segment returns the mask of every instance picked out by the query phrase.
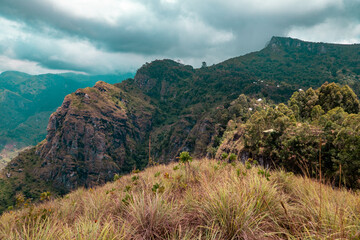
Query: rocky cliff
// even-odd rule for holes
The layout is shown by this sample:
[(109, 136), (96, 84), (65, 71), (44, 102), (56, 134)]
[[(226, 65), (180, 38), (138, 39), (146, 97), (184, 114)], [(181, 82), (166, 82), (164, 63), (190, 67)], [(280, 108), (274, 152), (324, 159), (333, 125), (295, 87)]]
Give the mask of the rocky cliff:
[[(119, 88), (104, 82), (97, 82), (93, 88), (78, 89), (75, 93), (66, 96), (62, 104), (50, 118), (47, 129), (48, 133), (46, 139), (37, 146), (34, 154), (38, 156), (41, 165), (36, 169), (36, 173), (41, 179), (52, 182), (53, 187), (67, 191), (74, 189), (80, 186), (90, 187), (94, 185), (101, 184), (112, 179), (115, 173), (127, 172), (136, 167), (137, 160), (133, 153), (147, 141), (146, 137), (152, 126), (152, 115), (153, 107), (145, 101), (137, 97), (130, 96)], [(21, 160), (21, 156), (16, 159), (9, 165), (8, 169), (17, 172), (22, 168)]]

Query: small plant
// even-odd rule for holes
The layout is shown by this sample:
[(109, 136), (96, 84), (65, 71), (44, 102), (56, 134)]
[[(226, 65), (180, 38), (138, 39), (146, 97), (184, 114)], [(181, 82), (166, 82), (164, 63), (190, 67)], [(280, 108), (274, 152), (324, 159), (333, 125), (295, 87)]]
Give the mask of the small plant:
[(180, 154), (179, 158), (180, 162), (184, 164), (188, 164), (192, 161), (192, 157), (190, 156), (189, 152), (184, 151)]
[(163, 193), (165, 189), (165, 187), (158, 183), (157, 183), (153, 185), (152, 190), (154, 193)]
[(172, 169), (175, 171), (179, 169), (179, 166), (177, 165)]
[(123, 199), (122, 200), (122, 201), (126, 206), (129, 205), (130, 202), (132, 198), (130, 194), (127, 193)]
[(112, 190), (107, 190), (106, 193), (107, 194), (111, 193), (112, 195), (116, 189), (114, 188), (110, 189)]
[(25, 202), (25, 198), (23, 194), (19, 193), (20, 194), (16, 194), (16, 207), (21, 207)]
[(136, 169), (132, 170), (132, 173), (139, 173), (141, 171), (139, 169)]
[(138, 180), (139, 178), (139, 176), (137, 175), (133, 175), (135, 176), (132, 176), (131, 180), (134, 182)]
[(40, 217), (40, 219), (44, 220), (48, 218), (52, 213), (52, 209), (45, 209), (45, 208), (39, 211), (40, 212), (35, 213), (33, 217), (34, 217), (35, 220), (37, 218)]
[(263, 176), (268, 180), (266, 181), (270, 181), (269, 177), (271, 176), (268, 170), (264, 169), (259, 169), (258, 174)]
[(160, 186), (160, 184), (159, 183), (155, 183), (152, 188), (152, 190), (155, 194), (157, 191), (157, 190)]
[(239, 178), (241, 174), (244, 176), (248, 175), (246, 174), (248, 173), (244, 172), (243, 172), (240, 168), (236, 169), (236, 173)]
[(229, 161), (232, 162), (233, 162), (237, 159), (237, 155), (233, 153), (231, 153), (229, 157)]
[(113, 180), (115, 181), (119, 180), (122, 176), (123, 175), (115, 174)]
[(211, 158), (214, 158), (216, 154), (217, 150), (217, 148), (213, 147), (208, 147), (207, 150), (207, 152)]
[(126, 185), (124, 191), (125, 192), (129, 192), (131, 190), (131, 186), (130, 185)]
[(222, 160), (224, 160), (228, 157), (228, 153), (223, 152), (221, 155)]
[(44, 192), (40, 194), (40, 201), (46, 201), (50, 200), (51, 194), (48, 190), (47, 192)]
[(155, 177), (159, 177), (161, 173), (159, 171), (155, 173), (154, 176)]
[(16, 200), (16, 207), (19, 208), (24, 207), (28, 207), (30, 204), (32, 199), (26, 199), (24, 195), (20, 193), (18, 193), (15, 198)]
[(180, 163), (184, 164), (186, 168), (185, 170), (187, 175), (188, 174), (190, 170), (190, 162), (192, 161), (192, 157), (190, 156), (189, 152), (183, 151), (180, 155), (179, 157)]
[(249, 158), (245, 163), (246, 170), (247, 169), (251, 169), (253, 165), (254, 166), (258, 164), (258, 162), (257, 161), (251, 158)]

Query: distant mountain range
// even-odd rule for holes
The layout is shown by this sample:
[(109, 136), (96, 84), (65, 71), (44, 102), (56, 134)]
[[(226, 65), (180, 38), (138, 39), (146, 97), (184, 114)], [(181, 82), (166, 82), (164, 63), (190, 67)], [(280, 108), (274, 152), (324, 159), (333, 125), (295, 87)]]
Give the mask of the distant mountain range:
[(20, 72), (8, 71), (0, 74), (0, 151), (7, 145), (11, 147), (18, 148), (35, 144), (45, 138), (46, 134), (46, 127), (50, 114), (55, 111), (58, 106), (60, 106), (65, 96), (79, 88), (93, 86), (96, 82), (100, 80), (111, 83), (116, 83), (134, 76), (132, 73), (120, 75), (106, 75), (90, 76), (86, 75), (69, 73), (61, 74), (54, 74), (32, 75)]
[[(82, 186), (89, 187), (100, 184), (113, 179), (114, 174), (119, 174), (147, 166), (149, 159), (161, 163), (173, 162), (181, 151), (189, 151), (193, 157), (203, 157), (211, 153), (211, 148), (221, 145), (230, 120), (242, 114), (247, 114), (252, 105), (241, 104), (240, 94), (267, 104), (287, 102), (292, 94), (300, 89), (317, 88), (326, 82), (335, 82), (343, 85), (348, 84), (356, 94), (360, 95), (360, 44), (346, 45), (307, 42), (289, 38), (273, 37), (264, 49), (211, 66), (197, 69), (171, 60), (157, 60), (142, 66), (133, 78), (112, 85), (101, 81), (93, 87), (78, 90), (66, 96), (60, 108), (51, 115), (48, 125), (46, 139), (34, 147), (23, 152), (6, 167), (6, 183), (9, 189), (24, 193), (26, 197), (36, 198), (43, 191), (48, 190), (62, 194)], [(2, 117), (8, 119), (2, 125), (13, 129), (18, 137), (25, 131), (20, 127), (27, 126), (25, 122), (43, 121), (46, 117), (42, 115), (56, 107), (63, 100), (51, 100), (60, 97), (55, 89), (63, 89), (62, 92), (78, 88), (78, 82), (61, 75), (45, 75), (27, 84), (20, 84), (19, 90), (7, 87), (3, 94), (7, 98)], [(20, 75), (17, 81), (21, 82), (28, 75)], [(352, 91), (346, 91), (345, 95), (353, 96)], [(36, 109), (31, 116), (28, 109)], [(43, 92), (44, 84), (49, 91)], [(40, 135), (31, 140), (41, 139)], [(48, 81), (49, 76), (56, 78)]]

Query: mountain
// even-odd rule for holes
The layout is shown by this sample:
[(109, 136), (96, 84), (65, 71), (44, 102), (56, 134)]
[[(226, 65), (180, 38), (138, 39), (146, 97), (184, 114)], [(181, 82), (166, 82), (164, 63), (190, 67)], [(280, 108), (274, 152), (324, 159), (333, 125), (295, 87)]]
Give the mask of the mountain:
[(132, 74), (116, 75), (89, 76), (81, 74), (75, 74), (71, 73), (59, 74), (30, 75), (25, 73), (17, 72), (4, 72), (0, 74), (0, 151), (6, 146), (12, 145), (16, 148), (20, 148), (25, 146), (34, 145), (46, 137), (46, 127), (50, 114), (55, 111), (62, 101), (65, 96), (79, 88), (83, 88), (89, 86), (93, 86), (95, 82), (100, 80), (107, 81), (111, 83), (119, 82), (124, 79), (133, 76)]
[[(114, 175), (128, 172), (132, 169), (141, 169), (147, 166), (149, 160), (161, 163), (174, 162), (181, 151), (189, 151), (194, 157), (202, 157), (215, 153), (225, 136), (229, 121), (243, 115), (248, 119), (253, 113), (249, 110), (254, 102), (259, 106), (287, 101), (294, 92), (301, 88), (305, 90), (311, 86), (318, 88), (327, 81), (350, 85), (354, 91), (351, 95), (359, 94), (360, 45), (344, 45), (306, 42), (295, 39), (274, 37), (263, 50), (228, 60), (213, 66), (197, 69), (169, 60), (157, 60), (142, 66), (137, 72), (134, 79), (129, 79), (113, 85), (98, 81), (94, 87), (80, 90), (67, 96), (60, 107), (51, 116), (47, 129), (48, 133), (46, 139), (33, 148), (25, 151), (12, 161), (4, 171), (6, 182), (16, 191), (23, 192), (26, 197), (35, 197), (50, 189), (55, 193), (66, 193), (81, 186), (90, 187), (111, 180)], [(251, 100), (244, 99), (240, 94), (246, 94)]]
[(339, 239), (360, 239), (360, 223), (359, 194), (345, 189), (335, 189), (316, 180), (281, 171), (268, 171), (258, 165), (247, 165), (237, 162), (230, 163), (204, 159), (199, 159), (190, 163), (188, 167), (175, 163), (150, 167), (141, 172), (126, 175), (103, 186), (89, 189), (79, 189), (61, 198), (53, 199), (49, 193), (42, 193), (42, 203), (32, 204), (21, 195), (18, 195), (17, 207), (22, 210), (9, 210), (0, 216), (0, 239), (67, 239), (223, 239), (326, 239), (330, 236)]

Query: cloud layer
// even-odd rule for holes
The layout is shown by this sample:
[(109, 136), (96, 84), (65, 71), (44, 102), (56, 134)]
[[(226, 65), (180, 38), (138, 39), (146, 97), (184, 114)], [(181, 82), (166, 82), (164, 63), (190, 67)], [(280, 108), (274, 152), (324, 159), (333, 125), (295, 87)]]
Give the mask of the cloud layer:
[(261, 49), (272, 36), (289, 36), (312, 41), (347, 43), (360, 42), (360, 0), (210, 0), (206, 1), (196, 0), (48, 0), (0, 0), (0, 71), (9, 70), (26, 71), (32, 73), (51, 71), (76, 71), (90, 73), (111, 73), (133, 71), (147, 61), (164, 58), (179, 59), (188, 64), (198, 67), (203, 60), (211, 64), (252, 51)]

